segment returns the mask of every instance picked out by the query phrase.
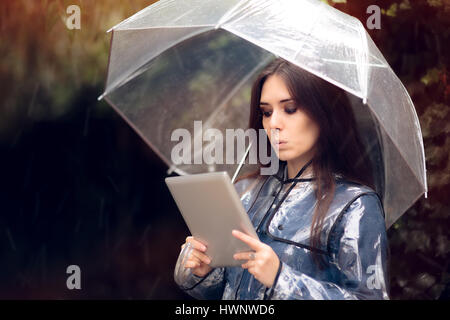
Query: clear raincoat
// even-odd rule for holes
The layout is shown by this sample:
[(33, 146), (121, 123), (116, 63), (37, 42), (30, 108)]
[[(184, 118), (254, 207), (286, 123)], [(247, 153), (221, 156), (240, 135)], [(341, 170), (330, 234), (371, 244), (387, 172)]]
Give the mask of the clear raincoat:
[[(295, 179), (287, 179), (287, 166), (282, 166), (276, 175), (243, 179), (235, 183), (235, 187), (261, 241), (271, 247), (280, 259), (280, 265), (272, 288), (267, 288), (245, 269), (238, 267), (225, 267), (215, 268), (204, 277), (199, 277), (189, 272), (185, 278), (177, 281), (180, 288), (193, 297), (199, 299), (249, 299), (253, 300), (266, 299), (389, 299), (388, 258), (389, 254), (383, 206), (377, 193), (369, 187), (347, 181), (339, 175), (335, 175), (336, 183), (335, 196), (325, 218), (321, 236), (321, 248), (314, 248), (309, 246), (311, 221), (316, 202), (313, 185), (315, 179), (310, 176), (303, 176), (291, 191), (275, 212), (276, 206)], [(324, 255), (326, 266), (320, 270), (312, 259), (312, 249)]]

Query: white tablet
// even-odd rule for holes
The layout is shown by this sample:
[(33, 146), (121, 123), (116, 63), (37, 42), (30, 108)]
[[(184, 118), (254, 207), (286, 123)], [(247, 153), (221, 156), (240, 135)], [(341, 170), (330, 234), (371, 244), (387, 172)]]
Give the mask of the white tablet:
[(210, 267), (237, 266), (241, 265), (246, 261), (233, 259), (233, 255), (238, 252), (252, 251), (245, 243), (230, 234), (234, 228), (258, 239), (258, 237), (251, 222), (229, 177), (226, 172), (207, 173), (165, 178), (165, 181), (192, 235), (207, 246), (206, 254), (211, 258)]

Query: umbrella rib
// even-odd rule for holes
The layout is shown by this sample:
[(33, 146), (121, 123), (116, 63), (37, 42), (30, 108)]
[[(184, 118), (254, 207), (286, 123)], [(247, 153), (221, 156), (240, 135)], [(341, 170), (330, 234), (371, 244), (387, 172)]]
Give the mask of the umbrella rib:
[[(173, 47), (187, 39), (195, 36), (204, 32), (209, 31), (208, 29), (203, 28), (196, 31), (178, 39), (168, 47), (158, 51), (148, 58), (146, 63), (144, 63), (133, 70), (128, 72), (129, 73), (122, 77), (122, 79), (113, 83), (111, 87), (106, 91), (102, 95), (102, 96), (98, 98), (99, 100), (103, 98), (110, 93), (126, 83), (130, 80), (141, 74), (146, 71), (150, 68), (149, 62), (155, 57), (159, 55), (165, 51)], [(121, 30), (115, 30), (116, 33)]]
[[(396, 143), (389, 134), (386, 129), (382, 126), (379, 118), (375, 112), (369, 108), (369, 112), (376, 118), (379, 125), (382, 130), (389, 141), (394, 145), (400, 156), (405, 163), (409, 170), (420, 184), (421, 180), (414, 172), (414, 171), (407, 161), (406, 161), (404, 156), (398, 147)], [(386, 225), (386, 229), (388, 229), (400, 218), (402, 214), (406, 212), (413, 205), (409, 205), (406, 209), (402, 209), (401, 213), (397, 217), (395, 220), (391, 220), (392, 215), (393, 216), (392, 212), (386, 212), (386, 218), (385, 216)], [(387, 174), (386, 176), (387, 169), (384, 163), (384, 175), (385, 185), (387, 182)], [(376, 142), (374, 140), (369, 146), (368, 151), (374, 147)], [(383, 194), (383, 207), (386, 208), (385, 202), (386, 200), (386, 196), (387, 195)], [(413, 204), (422, 196), (420, 195), (415, 198), (413, 202), (410, 202)], [(378, 138), (383, 145), (382, 135)], [(385, 193), (385, 188), (382, 192)]]
[(215, 26), (215, 29), (217, 29), (221, 27), (221, 26), (232, 18), (235, 13), (233, 12), (240, 6), (242, 2), (247, 1), (245, 0), (240, 0), (232, 7), (226, 12), (225, 13), (219, 20)]
[(193, 24), (189, 25), (166, 25), (162, 26), (162, 25), (157, 26), (139, 27), (116, 30), (113, 31), (138, 31), (142, 30), (161, 29), (174, 29), (193, 28), (204, 27), (213, 28), (215, 24), (202, 24), (194, 25), (196, 24)]
[(420, 198), (422, 195), (420, 194), (419, 196), (415, 197), (413, 201), (409, 202), (411, 203), (407, 208), (403, 210), (402, 214), (401, 214), (394, 220), (393, 221), (389, 219), (389, 222), (386, 218), (386, 223), (389, 223), (389, 225), (386, 225), (386, 229), (389, 229), (396, 221), (400, 219), (402, 215), (408, 211)]
[(107, 97), (104, 98), (112, 107), (125, 121), (143, 140), (143, 141), (147, 143), (150, 147), (162, 160), (169, 168), (171, 165), (170, 163), (163, 154), (159, 152), (159, 151), (147, 138), (131, 120), (124, 114), (122, 110), (115, 105), (112, 101), (112, 100)]
[[(317, 6), (314, 14), (315, 14), (313, 22), (312, 22), (308, 31), (303, 38), (310, 36), (316, 24), (319, 19), (320, 15), (319, 14), (323, 9), (325, 4), (321, 3), (323, 4)], [(303, 49), (306, 43), (307, 42), (303, 42), (302, 46), (296, 51), (293, 57), (294, 62), (295, 61), (297, 57)]]
[[(419, 139), (421, 147), (422, 155), (422, 161), (424, 173), (424, 180), (425, 194), (425, 198), (427, 198), (427, 194), (428, 190), (427, 184), (426, 165), (424, 148), (422, 131), (420, 126), (420, 122), (417, 115), (417, 114), (414, 108), (413, 113), (413, 115), (417, 125), (417, 128), (419, 131), (421, 139)], [(395, 76), (398, 80), (403, 88), (406, 94), (411, 105), (414, 106), (414, 105), (410, 96), (408, 92), (403, 84), (394, 72), (393, 72)]]
[[(352, 61), (348, 61), (335, 59), (331, 59), (323, 58), (322, 60), (329, 62), (345, 64), (357, 64), (356, 62)], [(373, 67), (387, 68), (388, 67), (384, 64), (377, 64), (369, 63), (366, 65)]]
[(319, 72), (317, 72), (306, 66), (300, 62), (295, 60), (283, 53), (275, 49), (266, 46), (256, 39), (249, 37), (245, 34), (231, 28), (224, 27), (223, 29), (228, 31), (242, 38), (243, 39), (248, 41), (270, 52), (276, 56), (284, 59), (298, 66), (311, 73), (320, 77), (325, 80), (350, 93), (357, 97), (362, 98), (361, 94), (360, 94), (355, 90), (338, 82), (324, 74)]
[[(108, 62), (106, 72), (106, 77), (105, 86), (103, 92), (97, 99), (99, 101), (100, 101), (106, 96), (106, 92), (108, 85), (108, 81), (109, 73), (111, 62), (111, 51), (109, 51), (108, 54)], [(114, 35), (114, 32), (111, 33), (110, 42), (110, 48), (111, 48)]]
[(363, 103), (367, 105), (368, 85), (368, 70), (367, 65), (369, 64), (368, 57), (368, 46), (366, 32), (361, 22), (358, 19), (357, 22), (360, 27), (357, 31), (360, 36), (360, 40), (362, 41), (362, 53), (360, 59), (359, 68), (357, 68), (361, 84), (361, 89), (363, 96)]
[[(416, 175), (415, 171), (413, 169), (410, 165), (405, 156), (394, 139), (393, 139), (389, 133), (382, 124), (383, 123), (376, 113), (372, 111), (372, 113), (375, 117), (383, 130), (386, 136), (387, 137), (388, 137), (392, 144), (393, 144), (403, 160), (406, 164), (415, 178), (422, 184), (422, 179)], [(425, 189), (426, 189), (426, 184), (424, 185)]]
[(154, 9), (159, 7), (163, 1), (159, 1), (150, 5), (134, 14), (117, 24), (110, 28), (107, 32), (108, 33), (111, 31), (116, 29), (120, 26), (128, 22), (132, 19), (142, 15), (142, 14), (147, 13), (150, 9)]
[[(250, 9), (251, 6), (260, 6), (259, 10), (262, 10), (262, 7), (268, 7), (271, 5), (267, 3), (266, 4), (267, 0), (254, 0), (252, 1), (257, 3), (248, 3), (248, 1), (247, 0), (247, 4), (243, 5), (239, 13), (239, 17), (238, 17), (232, 21), (232, 24), (237, 23), (237, 22), (242, 20), (251, 15), (254, 13)], [(229, 22), (238, 15), (234, 13), (234, 15), (227, 18), (226, 21), (219, 22), (215, 28), (220, 27), (224, 24)]]

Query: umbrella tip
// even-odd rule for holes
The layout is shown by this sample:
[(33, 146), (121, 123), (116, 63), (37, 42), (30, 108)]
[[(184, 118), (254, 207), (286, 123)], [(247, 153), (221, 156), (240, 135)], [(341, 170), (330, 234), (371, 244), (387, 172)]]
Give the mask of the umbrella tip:
[(97, 99), (99, 101), (100, 101), (104, 98), (105, 94), (100, 95)]

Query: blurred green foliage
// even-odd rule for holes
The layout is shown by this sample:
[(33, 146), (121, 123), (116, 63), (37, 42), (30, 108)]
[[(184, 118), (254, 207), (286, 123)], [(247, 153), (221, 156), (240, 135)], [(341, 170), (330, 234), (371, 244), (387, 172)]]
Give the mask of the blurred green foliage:
[[(155, 1), (118, 1), (98, 0), (94, 1), (68, 0), (3, 0), (0, 5), (0, 53), (2, 57), (0, 64), (0, 94), (2, 98), (0, 124), (0, 141), (8, 140), (30, 122), (53, 119), (57, 119), (68, 113), (72, 100), (82, 86), (103, 86), (106, 75), (110, 38), (106, 31), (114, 25)], [(66, 8), (73, 3), (81, 8), (81, 30), (69, 30), (65, 23), (68, 16)], [(107, 107), (103, 102), (98, 108)]]

